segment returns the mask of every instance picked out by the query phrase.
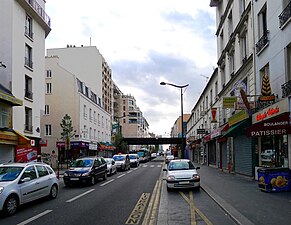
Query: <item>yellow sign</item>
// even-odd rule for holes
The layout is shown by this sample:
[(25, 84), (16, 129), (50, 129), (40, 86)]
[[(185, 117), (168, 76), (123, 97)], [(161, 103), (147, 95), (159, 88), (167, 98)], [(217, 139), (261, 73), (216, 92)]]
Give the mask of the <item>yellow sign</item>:
[(223, 97), (223, 108), (234, 108), (234, 103), (238, 102), (237, 101), (237, 97)]
[(239, 112), (234, 115), (228, 119), (228, 123), (230, 127), (231, 126), (239, 122), (244, 120), (249, 117), (248, 112), (247, 114), (246, 110), (243, 110)]

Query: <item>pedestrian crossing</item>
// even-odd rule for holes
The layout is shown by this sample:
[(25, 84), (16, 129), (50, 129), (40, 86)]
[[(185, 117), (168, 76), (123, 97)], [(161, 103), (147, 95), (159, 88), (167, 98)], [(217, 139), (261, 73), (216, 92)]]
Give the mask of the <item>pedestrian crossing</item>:
[(140, 167), (144, 168), (148, 167), (151, 168), (155, 168), (156, 167), (161, 168), (162, 166), (162, 164), (155, 165), (151, 164), (152, 165), (144, 164), (140, 164)]

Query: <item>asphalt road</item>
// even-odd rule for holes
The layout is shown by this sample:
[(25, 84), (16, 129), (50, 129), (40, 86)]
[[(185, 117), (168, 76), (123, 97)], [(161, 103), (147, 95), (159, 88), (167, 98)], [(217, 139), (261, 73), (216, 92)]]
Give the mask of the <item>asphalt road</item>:
[[(93, 186), (81, 186), (65, 187), (62, 180), (60, 183), (60, 188), (58, 197), (54, 200), (42, 199), (22, 206), (14, 216), (10, 217), (0, 217), (0, 225), (11, 225), (16, 224), (23, 225), (27, 224), (34, 225), (59, 225), (63, 224), (78, 225), (88, 224), (103, 225), (151, 224), (152, 220), (157, 222), (159, 194), (161, 190), (166, 192), (165, 183), (162, 170), (163, 162), (159, 161), (152, 161), (145, 164), (141, 164), (138, 168), (132, 168), (128, 171), (120, 172), (108, 178), (106, 181), (100, 180)], [(231, 225), (235, 223), (211, 200), (207, 194), (202, 191), (176, 191), (163, 194), (167, 199), (167, 207), (170, 220), (169, 225), (216, 224)], [(193, 207), (197, 208), (194, 220), (198, 223), (193, 223)], [(190, 205), (187, 199), (191, 199), (190, 194), (193, 198)], [(200, 210), (202, 214), (196, 214)], [(207, 223), (208, 220), (213, 223)]]

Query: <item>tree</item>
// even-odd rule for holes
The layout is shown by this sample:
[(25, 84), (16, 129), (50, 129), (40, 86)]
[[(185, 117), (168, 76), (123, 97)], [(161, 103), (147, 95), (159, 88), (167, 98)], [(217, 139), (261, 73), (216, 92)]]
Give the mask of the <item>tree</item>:
[[(71, 117), (67, 114), (65, 114), (60, 125), (62, 129), (61, 136), (65, 141), (66, 149), (67, 150), (70, 149), (70, 138), (74, 137), (76, 130), (75, 131), (72, 124), (72, 120)], [(66, 159), (68, 159), (68, 152), (66, 151)]]

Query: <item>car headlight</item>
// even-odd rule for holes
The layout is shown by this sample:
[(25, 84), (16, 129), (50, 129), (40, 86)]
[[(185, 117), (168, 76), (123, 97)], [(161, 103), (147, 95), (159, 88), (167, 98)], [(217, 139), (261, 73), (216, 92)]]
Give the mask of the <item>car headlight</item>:
[(175, 180), (175, 176), (171, 175), (167, 177), (167, 179), (168, 181)]
[(0, 186), (0, 194), (4, 191), (4, 187)]
[(64, 176), (68, 176), (68, 173), (66, 172), (62, 175)]
[(90, 171), (83, 173), (82, 176), (89, 176), (90, 175)]
[(197, 174), (193, 174), (193, 179), (200, 179), (200, 176)]

